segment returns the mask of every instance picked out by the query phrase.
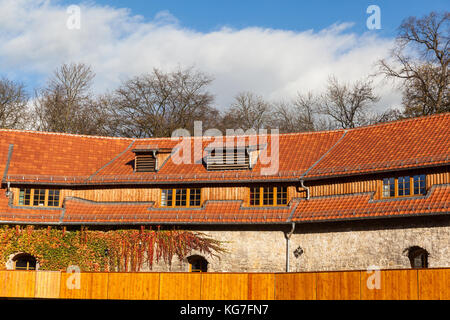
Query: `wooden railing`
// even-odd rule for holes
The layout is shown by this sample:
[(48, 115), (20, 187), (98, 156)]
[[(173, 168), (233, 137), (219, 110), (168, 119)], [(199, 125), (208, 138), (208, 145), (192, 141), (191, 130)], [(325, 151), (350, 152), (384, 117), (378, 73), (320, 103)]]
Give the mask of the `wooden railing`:
[(362, 300), (371, 299), (398, 299), (405, 300), (428, 299), (450, 299), (450, 269), (416, 269), (412, 270), (383, 270), (378, 273), (379, 281), (374, 278), (376, 274), (362, 271), (317, 272), (299, 273), (101, 273), (79, 273), (79, 283), (75, 274), (49, 271), (0, 271), (0, 297), (27, 298), (92, 299), (166, 300), (271, 300), (275, 299), (282, 300), (305, 299), (309, 300), (340, 299)]

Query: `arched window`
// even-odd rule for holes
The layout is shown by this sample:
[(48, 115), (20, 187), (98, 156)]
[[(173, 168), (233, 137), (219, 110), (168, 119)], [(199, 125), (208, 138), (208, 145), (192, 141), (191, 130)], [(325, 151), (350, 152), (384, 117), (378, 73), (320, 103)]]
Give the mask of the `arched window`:
[(413, 268), (428, 268), (428, 252), (424, 249), (420, 247), (416, 246), (414, 246), (407, 249), (408, 257), (410, 261), (412, 269)]
[(207, 272), (207, 268), (208, 262), (204, 257), (197, 255), (195, 255), (188, 258), (187, 259), (187, 260), (189, 264), (189, 271), (192, 272)]
[(36, 258), (29, 254), (25, 253), (20, 253), (13, 258), (14, 264), (14, 269), (17, 270), (36, 270)]

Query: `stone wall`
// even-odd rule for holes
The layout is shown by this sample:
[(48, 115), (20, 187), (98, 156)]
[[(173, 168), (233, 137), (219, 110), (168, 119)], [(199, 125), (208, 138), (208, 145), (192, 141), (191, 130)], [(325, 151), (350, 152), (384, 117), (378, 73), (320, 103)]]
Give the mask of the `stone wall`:
[[(450, 217), (430, 217), (428, 218), (400, 218), (351, 222), (304, 224), (298, 224), (295, 231), (290, 240), (290, 271), (295, 272), (308, 271), (363, 270), (373, 265), (386, 269), (410, 268), (410, 262), (405, 249), (414, 246), (418, 246), (427, 250), (429, 254), (428, 263), (430, 268), (441, 267), (450, 267)], [(220, 259), (204, 256), (208, 261), (208, 271), (215, 272), (285, 272), (286, 266), (286, 244), (285, 233), (290, 230), (290, 225), (278, 226), (254, 226), (209, 227), (201, 226), (191, 229), (205, 232), (214, 238), (225, 242), (224, 247), (229, 251), (221, 255)], [(186, 260), (180, 262), (174, 259), (171, 271), (189, 271), (189, 265)], [(166, 265), (158, 264), (152, 269), (156, 271), (169, 271)], [(296, 257), (293, 252), (300, 247), (303, 252), (300, 256)]]

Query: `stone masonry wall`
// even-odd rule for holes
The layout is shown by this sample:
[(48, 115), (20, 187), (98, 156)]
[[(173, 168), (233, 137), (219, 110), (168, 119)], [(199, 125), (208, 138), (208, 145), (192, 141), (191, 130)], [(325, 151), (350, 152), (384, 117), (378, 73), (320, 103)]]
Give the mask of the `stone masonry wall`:
[[(450, 267), (450, 219), (446, 217), (438, 217), (426, 219), (417, 218), (351, 222), (312, 224), (297, 225), (296, 230), (290, 241), (290, 272), (310, 271), (363, 270), (374, 264), (382, 269), (393, 269), (410, 268), (410, 263), (405, 249), (414, 246), (418, 246), (427, 250), (429, 254), (428, 263), (430, 268), (441, 267)], [(286, 240), (284, 234), (290, 230), (290, 225), (283, 226), (254, 226), (250, 227), (242, 226), (235, 226), (227, 228), (201, 227), (201, 231), (216, 239), (226, 242), (224, 246), (229, 252), (221, 255), (220, 259), (205, 256), (209, 263), (208, 272), (285, 272), (286, 260)], [(186, 260), (180, 262), (174, 259), (171, 271), (189, 271), (189, 265)], [(160, 263), (154, 266), (153, 271), (168, 271), (168, 267)], [(304, 251), (299, 257), (295, 257), (294, 252), (299, 246)]]

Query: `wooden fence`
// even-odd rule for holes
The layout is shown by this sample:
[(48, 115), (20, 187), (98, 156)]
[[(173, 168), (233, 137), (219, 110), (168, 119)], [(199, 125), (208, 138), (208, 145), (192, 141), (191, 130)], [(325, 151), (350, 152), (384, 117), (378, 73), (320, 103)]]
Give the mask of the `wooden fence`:
[(379, 299), (399, 299), (403, 300), (430, 299), (441, 299), (450, 300), (450, 269), (416, 269), (412, 270), (383, 270), (379, 272), (379, 281), (374, 280), (375, 274), (364, 271), (316, 272), (300, 273), (80, 273), (79, 283), (72, 273), (45, 271), (0, 271), (0, 297), (29, 298), (92, 299), (163, 300), (290, 300), (299, 299), (303, 300), (344, 299), (356, 300)]

